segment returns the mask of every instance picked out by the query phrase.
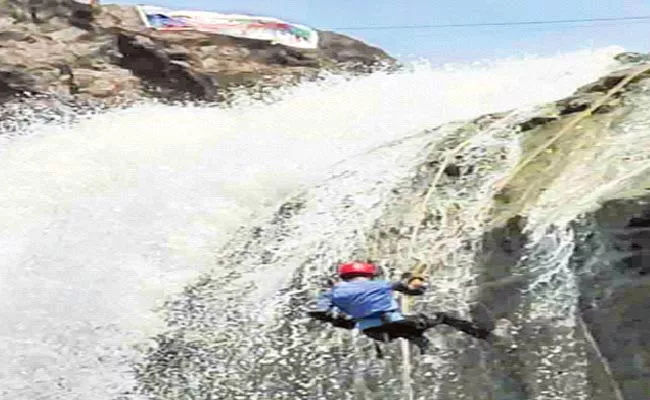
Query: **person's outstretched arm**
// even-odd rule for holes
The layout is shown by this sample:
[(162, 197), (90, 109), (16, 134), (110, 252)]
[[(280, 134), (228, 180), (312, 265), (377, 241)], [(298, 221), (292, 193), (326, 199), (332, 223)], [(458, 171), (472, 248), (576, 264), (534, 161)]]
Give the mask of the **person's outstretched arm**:
[(335, 313), (336, 307), (332, 304), (331, 290), (328, 290), (319, 296), (317, 301), (316, 310), (312, 310), (307, 312), (310, 317), (317, 320), (329, 323), (336, 327), (347, 329), (353, 329), (356, 325), (355, 321), (351, 319), (342, 313)]
[(426, 284), (424, 282), (424, 278), (420, 277), (415, 277), (410, 273), (403, 273), (401, 279), (401, 280), (392, 283), (392, 289), (399, 292), (406, 294), (406, 295), (419, 296), (424, 294), (427, 288)]

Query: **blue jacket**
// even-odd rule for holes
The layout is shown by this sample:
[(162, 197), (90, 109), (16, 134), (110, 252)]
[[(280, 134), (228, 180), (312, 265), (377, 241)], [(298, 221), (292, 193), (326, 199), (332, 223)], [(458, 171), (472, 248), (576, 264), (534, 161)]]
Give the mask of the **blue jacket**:
[(397, 302), (393, 296), (393, 291), (399, 291), (411, 295), (420, 295), (424, 293), (424, 289), (410, 289), (401, 282), (391, 282), (384, 280), (355, 280), (336, 284), (331, 289), (320, 295), (318, 299), (317, 308), (322, 311), (332, 311), (336, 309), (348, 315), (357, 323), (356, 327), (361, 330), (379, 326), (387, 322), (396, 322), (404, 319)]

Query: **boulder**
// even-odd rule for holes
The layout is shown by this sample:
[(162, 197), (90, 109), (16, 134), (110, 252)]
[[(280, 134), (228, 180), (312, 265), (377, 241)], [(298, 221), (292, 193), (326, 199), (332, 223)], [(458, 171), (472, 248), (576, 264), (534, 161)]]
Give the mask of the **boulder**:
[(395, 62), (384, 51), (343, 35), (325, 31), (320, 32), (320, 48), (316, 50), (296, 49), (263, 41), (190, 31), (160, 32), (146, 28), (134, 7), (113, 5), (95, 6), (73, 0), (0, 0), (0, 91), (4, 99), (24, 93), (43, 93), (48, 92), (73, 96), (79, 99), (134, 98), (141, 96), (152, 96), (175, 99), (181, 97), (212, 101), (221, 99), (230, 87), (255, 84), (282, 85), (302, 77), (313, 77), (324, 68), (358, 71), (360, 65), (368, 70), (382, 62)]
[[(582, 233), (574, 263), (577, 268), (589, 265), (588, 271), (579, 271), (581, 292), (580, 307), (585, 322), (610, 368), (618, 386), (626, 399), (645, 399), (650, 391), (650, 320), (647, 313), (650, 308), (650, 223), (650, 195), (641, 198), (608, 201), (598, 210), (586, 217), (584, 222), (576, 223), (576, 230)], [(602, 257), (602, 249), (607, 250), (608, 257)]]

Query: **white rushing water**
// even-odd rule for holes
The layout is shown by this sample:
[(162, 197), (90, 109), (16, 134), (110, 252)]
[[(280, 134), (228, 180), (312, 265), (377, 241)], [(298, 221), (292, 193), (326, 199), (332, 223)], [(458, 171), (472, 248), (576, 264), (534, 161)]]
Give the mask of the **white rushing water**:
[(541, 58), (528, 58), (437, 68), (421, 63), (405, 72), (346, 79), (335, 77), (289, 90), (274, 104), (244, 101), (230, 109), (145, 105), (92, 117), (71, 126), (40, 126), (19, 137), (4, 137), (0, 149), (0, 358), (0, 399), (114, 399), (130, 387), (129, 370), (130, 347), (155, 333), (161, 324), (154, 309), (199, 273), (211, 267), (214, 249), (228, 239), (228, 235), (296, 190), (325, 178), (330, 165), (382, 144), (446, 122), (526, 106), (561, 98), (616, 66), (611, 57), (622, 49), (616, 47)]

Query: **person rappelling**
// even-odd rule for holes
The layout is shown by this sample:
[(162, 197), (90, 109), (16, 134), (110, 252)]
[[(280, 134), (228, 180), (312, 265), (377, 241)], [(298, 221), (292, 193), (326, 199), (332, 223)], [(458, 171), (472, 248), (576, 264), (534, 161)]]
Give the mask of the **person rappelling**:
[[(375, 264), (364, 262), (347, 262), (339, 265), (337, 271), (339, 281), (330, 283), (330, 288), (318, 296), (315, 309), (308, 311), (309, 317), (345, 329), (358, 329), (377, 342), (390, 342), (397, 338), (405, 338), (418, 347), (423, 355), (429, 346), (429, 339), (423, 334), (428, 330), (441, 324), (447, 325), (476, 338), (492, 342), (499, 337), (494, 331), (494, 324), (486, 320), (481, 324), (456, 317), (447, 312), (436, 312), (431, 316), (420, 313), (405, 316), (401, 311), (398, 303), (394, 296), (394, 292), (399, 292), (405, 295), (420, 296), (424, 294), (427, 288), (425, 277), (406, 273), (402, 275), (400, 280), (391, 282), (387, 280), (378, 279), (379, 269)], [(377, 347), (378, 355), (381, 356), (381, 349)]]

